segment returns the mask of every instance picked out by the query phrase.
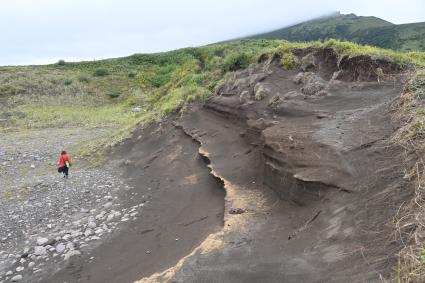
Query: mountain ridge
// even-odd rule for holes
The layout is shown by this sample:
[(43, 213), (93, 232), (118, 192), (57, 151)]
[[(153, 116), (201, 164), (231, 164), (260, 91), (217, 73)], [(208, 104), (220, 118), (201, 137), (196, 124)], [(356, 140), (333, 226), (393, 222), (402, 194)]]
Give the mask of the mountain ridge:
[(425, 22), (402, 24), (397, 25), (385, 20), (372, 16), (358, 16), (352, 13), (346, 14), (335, 13), (328, 16), (321, 17), (272, 31), (250, 36), (247, 38), (258, 39), (283, 39), (291, 41), (321, 41), (332, 38), (347, 41), (352, 41), (360, 44), (369, 45), (403, 51), (421, 51), (425, 50)]

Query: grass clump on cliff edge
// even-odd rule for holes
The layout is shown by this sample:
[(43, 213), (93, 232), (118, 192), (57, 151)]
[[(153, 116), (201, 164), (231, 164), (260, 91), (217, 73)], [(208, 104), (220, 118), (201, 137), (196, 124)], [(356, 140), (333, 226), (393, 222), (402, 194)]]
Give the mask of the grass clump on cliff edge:
[[(425, 69), (418, 69), (408, 82), (403, 93), (394, 103), (394, 120), (400, 126), (392, 137), (392, 141), (405, 149), (405, 174), (404, 178), (409, 180), (413, 187), (414, 195), (410, 202), (403, 203), (394, 219), (395, 229), (396, 227), (395, 236), (404, 246), (398, 254), (398, 261), (394, 273), (395, 282), (425, 282), (425, 248), (423, 240), (425, 237), (425, 130), (425, 106), (423, 101), (425, 92)], [(412, 155), (416, 157), (413, 160)]]
[(425, 96), (425, 70), (418, 70), (411, 82), (408, 86), (408, 90), (412, 92), (419, 98), (423, 99)]
[(232, 53), (227, 56), (226, 56), (222, 65), (222, 69), (223, 73), (225, 73), (231, 71), (236, 71), (240, 69), (246, 68), (252, 61), (252, 59), (248, 54), (244, 53)]

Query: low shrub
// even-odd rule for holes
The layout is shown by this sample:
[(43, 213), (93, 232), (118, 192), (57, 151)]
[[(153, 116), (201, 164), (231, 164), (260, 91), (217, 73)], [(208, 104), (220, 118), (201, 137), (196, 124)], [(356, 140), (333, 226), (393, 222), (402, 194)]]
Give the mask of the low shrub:
[(231, 53), (230, 55), (226, 56), (226, 57), (222, 65), (222, 70), (223, 72), (234, 71), (247, 67), (250, 63), (250, 58), (247, 54), (243, 53)]
[(195, 96), (193, 95), (188, 95), (186, 98), (186, 102), (188, 103), (192, 103), (195, 99)]
[(97, 77), (101, 77), (106, 76), (110, 74), (108, 70), (104, 69), (98, 69), (94, 71), (93, 75)]
[(25, 93), (26, 91), (26, 89), (20, 86), (11, 85), (7, 84), (3, 84), (5, 85), (0, 85), (0, 97), (3, 96), (15, 95)]
[(416, 95), (422, 98), (425, 96), (425, 71), (421, 72), (419, 70), (415, 77), (412, 81), (410, 85), (409, 84), (409, 89)]
[(108, 92), (107, 95), (108, 97), (114, 99), (114, 98), (118, 98), (121, 94), (118, 92)]
[(165, 85), (166, 84), (171, 80), (172, 72), (167, 72), (161, 73), (163, 72), (157, 72), (159, 73), (154, 73), (147, 75), (145, 79), (146, 79), (149, 84), (153, 87), (158, 88)]
[(295, 59), (293, 54), (289, 52), (282, 54), (281, 61), (282, 65), (285, 70), (289, 70), (294, 68), (296, 64)]
[(90, 81), (88, 77), (83, 75), (81, 75), (78, 77), (78, 81), (84, 83), (89, 83), (89, 81)]

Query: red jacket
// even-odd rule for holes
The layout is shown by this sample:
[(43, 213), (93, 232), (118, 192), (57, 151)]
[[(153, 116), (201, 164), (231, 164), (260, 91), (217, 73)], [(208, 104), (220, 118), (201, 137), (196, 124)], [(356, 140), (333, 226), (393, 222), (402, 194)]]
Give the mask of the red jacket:
[(68, 154), (63, 154), (65, 155), (60, 155), (60, 157), (58, 163), (58, 167), (64, 167), (65, 165), (65, 163), (67, 160), (70, 166), (72, 164), (71, 159)]

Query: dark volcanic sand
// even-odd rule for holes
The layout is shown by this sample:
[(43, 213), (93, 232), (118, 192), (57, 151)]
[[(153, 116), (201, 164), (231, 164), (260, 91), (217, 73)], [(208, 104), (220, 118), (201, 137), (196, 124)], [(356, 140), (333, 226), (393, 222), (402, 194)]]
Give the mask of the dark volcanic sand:
[[(128, 206), (147, 200), (140, 218), (133, 222), (118, 235), (98, 248), (91, 254), (78, 258), (72, 258), (67, 267), (43, 282), (131, 282), (174, 265), (181, 258), (189, 253), (209, 234), (220, 230), (223, 224), (224, 197), (225, 193), (220, 182), (211, 175), (205, 163), (199, 155), (198, 150), (199, 145), (179, 130), (168, 124), (162, 127), (161, 131), (157, 131), (156, 125), (135, 134), (135, 138), (128, 140), (118, 147), (112, 156), (120, 159), (129, 165), (123, 167), (125, 178), (130, 178), (135, 191), (139, 193), (134, 199), (128, 200)], [(88, 263), (90, 257), (94, 257), (93, 263)], [(141, 135), (141, 139), (136, 138)]]
[[(139, 279), (143, 282), (376, 282), (390, 274), (395, 264), (394, 254), (401, 246), (391, 238), (392, 229), (390, 220), (402, 202), (409, 198), (411, 194), (403, 180), (402, 151), (388, 141), (394, 129), (389, 111), (391, 103), (402, 91), (403, 83), (397, 79), (383, 82), (358, 82), (326, 81), (327, 96), (283, 96), (290, 91), (300, 91), (305, 84), (294, 84), (293, 79), (297, 73), (273, 66), (262, 83), (268, 90), (268, 96), (259, 102), (251, 98), (247, 102), (230, 93), (212, 98), (203, 105), (194, 103), (179, 117), (134, 134), (131, 139), (116, 147), (112, 155), (115, 160), (125, 161), (123, 178), (130, 178), (138, 193), (149, 200), (140, 219), (109, 242), (104, 244), (89, 255), (73, 259), (69, 266), (45, 282), (129, 282)], [(282, 102), (273, 110), (268, 104), (271, 97), (282, 94)], [(322, 64), (324, 69), (317, 72), (330, 80), (329, 64)], [(253, 78), (262, 66), (250, 73), (241, 70), (239, 76)], [(229, 214), (230, 208), (242, 208), (243, 214)], [(85, 264), (92, 255), (95, 259), (93, 263)], [(218, 177), (224, 182), (225, 197), (222, 183), (211, 175)], [(128, 200), (137, 203), (143, 199)]]

